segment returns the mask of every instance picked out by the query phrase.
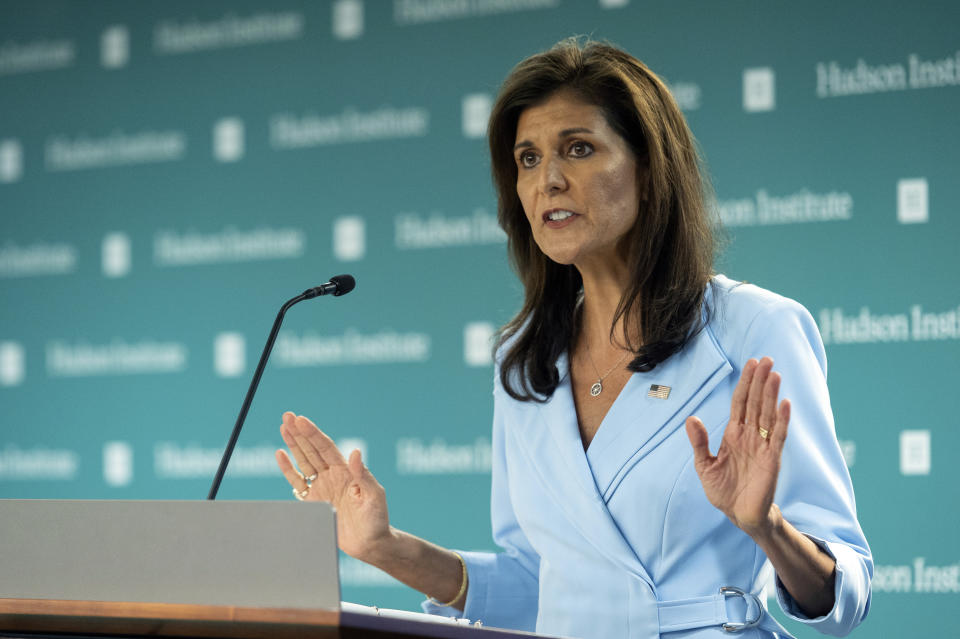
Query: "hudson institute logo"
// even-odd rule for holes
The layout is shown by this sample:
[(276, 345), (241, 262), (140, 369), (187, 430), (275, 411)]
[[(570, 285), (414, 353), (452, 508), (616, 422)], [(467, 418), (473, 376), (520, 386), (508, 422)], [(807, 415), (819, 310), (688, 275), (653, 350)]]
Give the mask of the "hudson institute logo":
[(363, 462), (366, 466), (370, 467), (370, 462), (368, 454), (368, 446), (365, 439), (357, 437), (341, 438), (335, 441), (337, 447), (346, 458), (349, 458), (353, 450), (359, 450)]
[(769, 67), (749, 68), (743, 70), (743, 107), (745, 112), (767, 112), (775, 109), (775, 74), (773, 69)]
[(101, 37), (101, 63), (104, 68), (111, 69), (118, 69), (126, 66), (129, 60), (130, 44), (129, 29), (123, 25), (115, 25), (109, 27), (102, 32)]
[(52, 449), (41, 446), (22, 448), (13, 443), (7, 443), (0, 450), (0, 481), (11, 480), (41, 482), (72, 480), (77, 478), (80, 462), (80, 456), (77, 451), (70, 449)]
[(409, 25), (484, 17), (526, 11), (554, 9), (561, 5), (561, 0), (393, 0), (394, 21), (399, 25)]
[(900, 179), (897, 184), (897, 219), (902, 224), (925, 223), (929, 220), (928, 199), (928, 186), (926, 178)]
[(470, 215), (450, 216), (436, 210), (427, 215), (410, 212), (399, 213), (394, 219), (394, 245), (401, 250), (427, 249), (460, 246), (473, 246), (501, 244), (506, 242), (506, 234), (499, 226), (496, 214), (478, 206)]
[(118, 278), (127, 275), (131, 268), (131, 243), (128, 234), (116, 232), (104, 236), (102, 243), (102, 270), (105, 277), (112, 278)]
[(928, 564), (926, 557), (915, 557), (911, 565), (876, 565), (872, 586), (873, 592), (908, 593), (912, 592), (921, 593), (938, 593), (951, 594), (960, 593), (960, 563), (941, 565)]
[(112, 441), (104, 444), (102, 450), (103, 476), (105, 481), (109, 486), (118, 487), (127, 486), (132, 482), (134, 474), (134, 458), (132, 446), (128, 442), (122, 441)]
[(717, 211), (723, 223), (726, 227), (813, 223), (848, 220), (852, 218), (854, 205), (853, 197), (849, 192), (843, 191), (815, 192), (804, 188), (793, 193), (785, 194), (771, 194), (765, 189), (759, 189), (753, 197), (721, 200), (717, 201)]
[(199, 51), (248, 46), (264, 43), (294, 40), (302, 37), (305, 30), (304, 14), (294, 11), (272, 13), (262, 12), (245, 16), (239, 16), (231, 12), (218, 18), (201, 22), (192, 18), (181, 20), (164, 20), (154, 26), (153, 50), (156, 54), (163, 55), (190, 54)]
[(492, 449), (490, 440), (485, 437), (479, 437), (472, 442), (463, 444), (452, 444), (441, 438), (434, 438), (428, 442), (416, 437), (404, 437), (397, 440), (396, 449), (397, 473), (401, 475), (458, 474), (490, 473), (492, 458)]
[(288, 113), (277, 113), (269, 119), (269, 137), (272, 148), (279, 150), (393, 139), (425, 137), (429, 129), (430, 111), (422, 107), (409, 107), (397, 108), (385, 105), (371, 111), (360, 111), (349, 105), (339, 113), (320, 115), (312, 112), (299, 116)]
[(23, 381), (25, 374), (25, 360), (23, 346), (16, 342), (9, 341), (5, 342), (0, 342), (0, 386), (6, 387), (19, 385)]
[(74, 42), (69, 40), (44, 40), (24, 42), (8, 41), (0, 42), (0, 75), (41, 71), (56, 69), (72, 66), (76, 57), (76, 48)]
[(365, 222), (363, 218), (358, 216), (344, 216), (335, 220), (333, 227), (333, 252), (335, 257), (342, 261), (356, 261), (361, 259), (365, 256), (366, 244)]
[(925, 59), (914, 53), (909, 54), (904, 62), (872, 63), (860, 58), (850, 67), (834, 60), (816, 63), (816, 94), (818, 98), (827, 98), (921, 89), (950, 87), (960, 85), (960, 50), (953, 54), (939, 59)]
[(63, 243), (50, 243), (40, 242), (23, 246), (14, 244), (8, 239), (0, 250), (0, 278), (13, 278), (43, 275), (51, 275), (68, 273), (76, 270), (78, 261), (78, 252), (75, 246)]
[(861, 307), (857, 315), (848, 315), (842, 307), (824, 308), (819, 311), (819, 327), (824, 344), (859, 344), (866, 343), (943, 341), (960, 339), (960, 307), (938, 312), (928, 312), (919, 304), (915, 304), (910, 307), (909, 312), (886, 314), (876, 313), (866, 306)]
[(146, 130), (133, 133), (115, 130), (107, 135), (94, 137), (83, 134), (73, 136), (54, 134), (47, 138), (44, 151), (45, 168), (49, 171), (68, 171), (181, 160), (186, 155), (187, 137), (183, 131), (172, 130), (164, 131)]
[(222, 230), (210, 232), (160, 230), (154, 235), (153, 248), (153, 258), (155, 265), (163, 267), (178, 267), (205, 264), (295, 259), (305, 254), (306, 234), (302, 229), (290, 227), (260, 227), (249, 230), (242, 230), (229, 226)]
[(214, 370), (219, 377), (238, 377), (245, 371), (245, 339), (242, 334), (235, 332), (224, 332), (217, 335), (214, 341)]
[(69, 342), (62, 340), (52, 340), (46, 343), (46, 372), (49, 377), (84, 377), (104, 375), (165, 374), (181, 372), (187, 368), (188, 350), (182, 343), (157, 341), (149, 339), (131, 342), (116, 338), (108, 343)]
[(245, 148), (245, 130), (243, 121), (239, 118), (229, 117), (217, 121), (213, 128), (213, 155), (218, 162), (236, 162), (244, 156)]
[(10, 183), (18, 181), (23, 176), (23, 154), (22, 147), (19, 141), (15, 139), (0, 140), (0, 183)]
[(465, 95), (462, 100), (462, 133), (467, 138), (482, 138), (486, 136), (488, 122), (493, 100), (489, 94), (483, 93)]
[(670, 84), (670, 90), (680, 109), (685, 112), (694, 111), (700, 108), (702, 104), (702, 90), (699, 84), (688, 82), (678, 82)]
[(931, 434), (929, 430), (903, 430), (900, 434), (900, 472), (904, 475), (929, 475), (931, 468)]
[(275, 346), (273, 360), (276, 367), (287, 367), (352, 365), (364, 365), (402, 362), (406, 363), (425, 362), (430, 359), (431, 339), (429, 334), (412, 332), (400, 333), (391, 329), (385, 329), (372, 333), (362, 333), (349, 327), (344, 333), (337, 335), (321, 335), (309, 330), (301, 334), (286, 330), (280, 331)]
[(356, 39), (362, 36), (364, 31), (364, 6), (361, 0), (336, 0), (332, 6), (332, 29), (334, 37), (340, 40), (349, 40)]
[(472, 322), (465, 325), (464, 330), (464, 361), (468, 366), (475, 367), (486, 366), (492, 364), (492, 352), (495, 329), (492, 323), (486, 322)]

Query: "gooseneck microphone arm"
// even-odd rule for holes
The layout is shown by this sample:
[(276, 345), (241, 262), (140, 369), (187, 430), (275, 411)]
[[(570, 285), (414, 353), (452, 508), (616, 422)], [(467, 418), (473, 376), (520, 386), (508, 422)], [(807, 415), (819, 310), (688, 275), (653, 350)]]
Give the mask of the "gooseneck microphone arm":
[(208, 500), (215, 500), (221, 483), (237, 442), (246, 417), (285, 315), (288, 309), (301, 301), (328, 294), (335, 296), (340, 296), (350, 292), (355, 286), (355, 279), (349, 275), (340, 275), (331, 278), (329, 282), (307, 290), (284, 303), (277, 315), (250, 384), (234, 427), (207, 497)]

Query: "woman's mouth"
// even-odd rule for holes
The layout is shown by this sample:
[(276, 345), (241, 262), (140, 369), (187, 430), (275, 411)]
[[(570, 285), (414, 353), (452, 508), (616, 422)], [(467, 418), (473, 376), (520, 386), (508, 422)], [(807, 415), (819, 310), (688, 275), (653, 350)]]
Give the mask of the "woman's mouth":
[(554, 209), (544, 213), (543, 218), (544, 222), (547, 227), (556, 229), (561, 228), (569, 224), (580, 215), (565, 209)]

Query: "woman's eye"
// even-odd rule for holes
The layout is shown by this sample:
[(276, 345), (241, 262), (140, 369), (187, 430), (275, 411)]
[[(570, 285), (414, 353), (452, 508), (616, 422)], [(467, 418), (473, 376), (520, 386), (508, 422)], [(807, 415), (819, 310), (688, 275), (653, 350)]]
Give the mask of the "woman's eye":
[(531, 152), (524, 152), (519, 157), (519, 164), (525, 168), (530, 168), (536, 165), (537, 159), (535, 154)]
[(571, 144), (569, 148), (570, 154), (576, 157), (584, 157), (590, 155), (592, 151), (592, 147), (587, 142), (577, 141)]

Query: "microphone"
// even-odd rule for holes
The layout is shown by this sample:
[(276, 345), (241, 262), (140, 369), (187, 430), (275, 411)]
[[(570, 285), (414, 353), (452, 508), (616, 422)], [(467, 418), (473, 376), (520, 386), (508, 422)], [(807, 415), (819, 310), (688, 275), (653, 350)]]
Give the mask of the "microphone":
[(354, 277), (348, 274), (331, 277), (329, 282), (313, 288), (304, 291), (305, 299), (311, 299), (318, 296), (329, 294), (336, 296), (344, 295), (352, 291), (355, 287), (355, 281)]
[(346, 274), (331, 277), (329, 281), (319, 286), (311, 288), (284, 303), (277, 315), (244, 400), (236, 422), (207, 497), (208, 501), (215, 499), (247, 414), (286, 312), (289, 308), (303, 300), (330, 294), (336, 297), (344, 295), (352, 291), (356, 284), (354, 276)]

